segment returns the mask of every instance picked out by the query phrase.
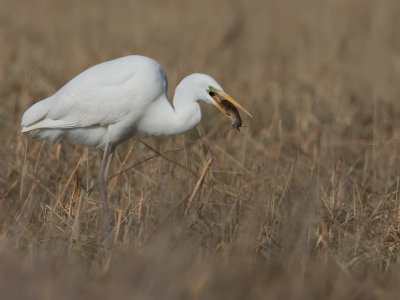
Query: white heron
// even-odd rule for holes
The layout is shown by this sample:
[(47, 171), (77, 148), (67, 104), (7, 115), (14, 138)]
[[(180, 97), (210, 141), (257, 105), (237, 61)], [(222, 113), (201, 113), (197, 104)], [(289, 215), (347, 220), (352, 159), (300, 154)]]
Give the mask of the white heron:
[(147, 136), (170, 135), (183, 133), (195, 127), (201, 120), (200, 100), (213, 105), (230, 118), (221, 105), (221, 100), (226, 100), (250, 116), (252, 115), (226, 93), (218, 83), (210, 76), (203, 74), (192, 74), (184, 78), (176, 88), (172, 104), (168, 101), (167, 94), (168, 84), (166, 74), (160, 65), (154, 60), (145, 56), (131, 55), (102, 63), (91, 67), (75, 77), (53, 95), (31, 106), (23, 115), (21, 124), (23, 132), (31, 132), (34, 138), (49, 140), (52, 144), (67, 140), (75, 144), (91, 147), (104, 148), (104, 152), (98, 178), (98, 184), (108, 225), (106, 181), (105, 176), (110, 166), (117, 145), (133, 136)]

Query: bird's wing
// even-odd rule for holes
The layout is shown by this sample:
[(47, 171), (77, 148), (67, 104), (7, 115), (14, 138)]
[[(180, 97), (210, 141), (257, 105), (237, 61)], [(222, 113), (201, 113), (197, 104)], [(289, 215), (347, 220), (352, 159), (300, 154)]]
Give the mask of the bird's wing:
[[(47, 113), (42, 120), (58, 121), (53, 123), (45, 122), (47, 128), (63, 128), (86, 127), (98, 125), (102, 126), (117, 123), (128, 116), (132, 124), (137, 120), (149, 104), (165, 92), (164, 74), (157, 62), (141, 57), (130, 58), (126, 57), (100, 64), (86, 70), (70, 81), (48, 100)], [(53, 127), (49, 125), (54, 123)]]
[(118, 122), (123, 118), (129, 114), (135, 115), (140, 114), (141, 110), (140, 102), (136, 101), (138, 97), (138, 93), (136, 92), (134, 87), (126, 88), (123, 82), (120, 83), (108, 86), (102, 86), (95, 88), (82, 88), (72, 91), (55, 95), (54, 102), (47, 115), (46, 119), (62, 121), (63, 126), (68, 127), (87, 127), (97, 125), (102, 126)]

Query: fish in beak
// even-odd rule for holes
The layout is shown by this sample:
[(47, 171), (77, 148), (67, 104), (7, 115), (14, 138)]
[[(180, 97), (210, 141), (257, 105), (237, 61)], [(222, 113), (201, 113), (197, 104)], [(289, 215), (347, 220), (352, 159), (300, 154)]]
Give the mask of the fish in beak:
[(239, 112), (237, 108), (241, 110), (252, 118), (254, 118), (248, 111), (233, 99), (230, 95), (225, 92), (210, 86), (208, 90), (209, 95), (213, 98), (218, 109), (227, 117), (232, 121), (232, 129), (239, 129), (242, 123)]

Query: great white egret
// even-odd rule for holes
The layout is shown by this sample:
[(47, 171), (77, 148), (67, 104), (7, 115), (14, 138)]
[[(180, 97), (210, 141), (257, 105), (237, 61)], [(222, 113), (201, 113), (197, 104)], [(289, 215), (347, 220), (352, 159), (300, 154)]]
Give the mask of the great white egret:
[(223, 113), (230, 118), (230, 114), (226, 112), (221, 102), (225, 100), (251, 116), (247, 111), (230, 96), (224, 92), (221, 86), (210, 76), (203, 74), (192, 74), (184, 78), (176, 88), (172, 105), (168, 100), (167, 95), (168, 83), (166, 74), (160, 65), (154, 60), (145, 56), (133, 55), (112, 60), (93, 66), (75, 77), (53, 95), (31, 106), (23, 115), (21, 124), (23, 132), (31, 132), (34, 138), (48, 140), (53, 143), (57, 143), (65, 139), (75, 144), (92, 147), (105, 148), (98, 177), (98, 184), (108, 226), (106, 175), (112, 161), (116, 146), (122, 142), (133, 136), (171, 135), (185, 132), (195, 127), (201, 121), (201, 110), (197, 101), (201, 100), (214, 105)]

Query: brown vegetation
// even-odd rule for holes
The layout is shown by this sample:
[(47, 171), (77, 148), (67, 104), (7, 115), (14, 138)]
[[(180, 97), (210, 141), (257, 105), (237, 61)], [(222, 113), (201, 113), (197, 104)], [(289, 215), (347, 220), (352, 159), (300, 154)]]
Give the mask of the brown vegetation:
[[(400, 2), (396, 0), (212, 1), (98, 1), (0, 0), (0, 288), (3, 298), (58, 299), (84, 298), (137, 299), (354, 299), (397, 298), (399, 293), (400, 191), (399, 157), (400, 127)], [(204, 105), (202, 125), (183, 136), (144, 139), (155, 151), (163, 153), (120, 174), (122, 170), (156, 154), (141, 142), (132, 140), (119, 147), (112, 171), (116, 175), (109, 182), (110, 201), (113, 213), (113, 244), (109, 247), (103, 243), (101, 199), (94, 184), (101, 154), (99, 150), (81, 148), (67, 143), (57, 146), (35, 141), (21, 134), (19, 124), (23, 111), (35, 102), (52, 94), (75, 75), (95, 63), (134, 53), (150, 56), (160, 62), (168, 74), (171, 96), (178, 81), (189, 73), (200, 72), (210, 74), (256, 117), (253, 121), (244, 116), (241, 132), (229, 131), (230, 123), (214, 108)], [(205, 174), (204, 183), (198, 180), (212, 157), (213, 162)]]

